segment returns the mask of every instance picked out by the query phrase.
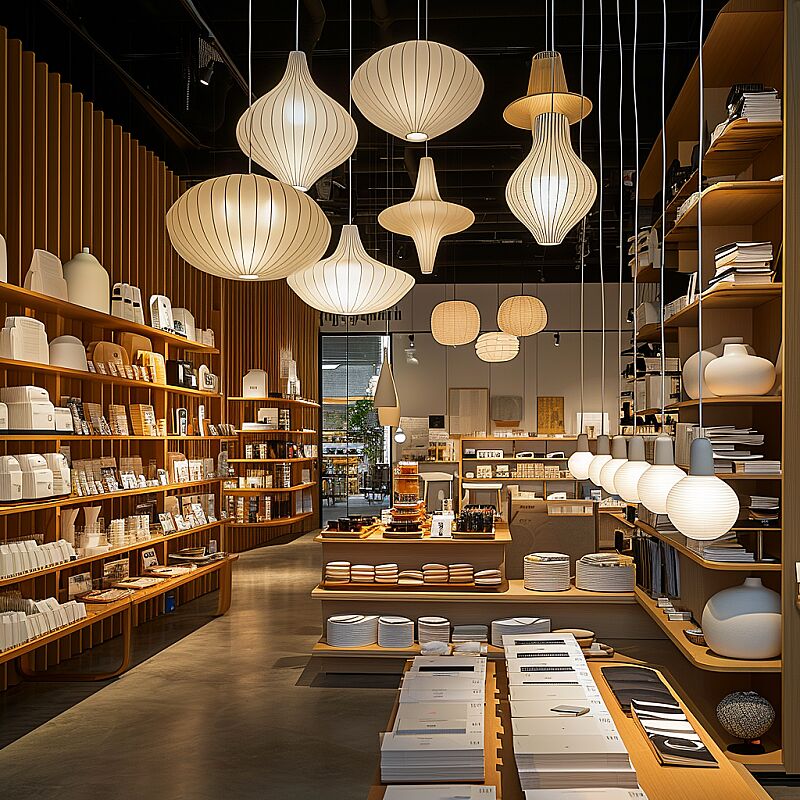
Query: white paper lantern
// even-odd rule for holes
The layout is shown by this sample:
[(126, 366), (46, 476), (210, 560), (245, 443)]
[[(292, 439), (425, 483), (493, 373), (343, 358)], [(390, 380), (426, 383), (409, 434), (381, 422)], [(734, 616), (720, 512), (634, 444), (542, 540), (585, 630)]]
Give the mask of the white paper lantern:
[(568, 460), (568, 467), (571, 474), (576, 480), (586, 480), (589, 476), (589, 467), (594, 456), (589, 449), (588, 444), (588, 436), (584, 433), (580, 433), (577, 438), (576, 449)]
[(236, 131), (237, 139), (243, 152), (283, 182), (305, 192), (321, 177), (346, 160), (354, 151), (358, 138), (357, 126), (345, 109), (316, 86), (309, 71), (305, 52), (293, 50), (289, 55), (285, 74), (277, 86), (252, 104), (239, 119)]
[(453, 300), (440, 303), (435, 306), (431, 315), (431, 331), (434, 339), (440, 344), (446, 346), (458, 346), (470, 343), (479, 335), (481, 322), (478, 308), (471, 302), (460, 300)]
[(293, 274), (286, 280), (292, 290), (311, 307), (326, 313), (352, 315), (377, 313), (395, 305), (416, 283), (411, 275), (380, 262), (370, 256), (363, 247), (357, 226), (344, 224), (338, 246), (332, 255), (308, 268)]
[(640, 476), (638, 487), (638, 492), (641, 504), (655, 514), (667, 514), (667, 497), (670, 491), (677, 482), (686, 476), (685, 472), (674, 464), (672, 438), (663, 434), (656, 439), (654, 461), (653, 465)]
[(475, 345), (476, 353), (481, 360), (492, 363), (506, 362), (514, 359), (519, 351), (519, 340), (514, 336), (500, 332), (489, 332), (478, 337)]
[(273, 280), (283, 278), (318, 261), (330, 242), (331, 228), (325, 214), (311, 198), (284, 183), (258, 175), (234, 174), (207, 180), (191, 188), (175, 201), (166, 214), (166, 224), (172, 245), (181, 257), (199, 270), (224, 278), (246, 280)]
[(431, 41), (415, 40), (392, 45), (374, 54), (355, 71), (351, 84), (352, 98), (363, 115), (378, 128), (407, 141), (425, 141), (445, 133), (458, 125), (473, 113), (483, 93), (483, 79), (475, 66), (466, 56), (450, 47)]
[(520, 295), (506, 298), (499, 307), (497, 317), (498, 327), (504, 332), (518, 337), (537, 334), (546, 327), (548, 318), (545, 305), (539, 298), (530, 296)]
[(628, 443), (628, 460), (616, 473), (614, 480), (616, 492), (623, 501), (630, 503), (638, 503), (640, 500), (638, 492), (638, 483), (643, 474), (649, 469), (650, 465), (645, 459), (644, 439), (640, 436), (633, 436)]
[(614, 495), (618, 494), (615, 483), (615, 477), (620, 467), (627, 463), (627, 443), (623, 436), (617, 435), (612, 439), (611, 446), (611, 452), (612, 458), (602, 468), (600, 472), (600, 482), (603, 489), (610, 494)]
[(600, 472), (607, 462), (611, 460), (610, 449), (610, 441), (608, 435), (602, 434), (597, 437), (597, 452), (590, 463), (588, 477), (597, 487), (601, 486), (600, 477)]

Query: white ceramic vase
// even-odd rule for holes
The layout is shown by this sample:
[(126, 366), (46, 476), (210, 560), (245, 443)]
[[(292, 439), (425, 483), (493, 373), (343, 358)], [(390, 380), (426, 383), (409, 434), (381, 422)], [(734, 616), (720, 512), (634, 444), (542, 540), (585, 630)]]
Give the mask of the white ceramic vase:
[(102, 507), (100, 506), (87, 506), (83, 508), (86, 529), (87, 528), (93, 527), (98, 521)]
[(748, 577), (743, 584), (720, 591), (709, 599), (702, 614), (702, 629), (707, 645), (717, 654), (731, 658), (753, 660), (776, 658), (781, 654), (781, 619), (779, 594), (763, 586), (760, 578)]
[(75, 544), (75, 522), (80, 509), (78, 508), (62, 508), (60, 514), (61, 537), (74, 546)]
[(102, 265), (90, 252), (89, 247), (85, 247), (63, 266), (63, 275), (67, 285), (69, 301), (74, 304), (99, 311), (106, 314), (110, 313), (110, 279), (108, 273)]
[[(690, 399), (698, 399), (700, 395), (698, 384), (698, 362), (700, 358), (700, 353), (694, 353), (684, 364), (682, 370), (682, 383), (684, 391)], [(703, 374), (711, 361), (723, 355), (724, 347), (728, 344), (743, 344), (743, 337), (723, 337), (718, 345), (703, 349), (702, 353), (703, 367)], [(712, 397), (717, 396), (707, 385), (704, 374), (703, 381), (704, 388), (703, 397)], [(754, 352), (750, 347), (746, 345), (748, 352)]]
[(705, 367), (704, 380), (711, 391), (718, 396), (758, 396), (767, 394), (772, 388), (775, 382), (775, 367), (769, 360), (750, 354), (744, 344), (732, 343), (725, 345), (722, 357), (710, 361)]

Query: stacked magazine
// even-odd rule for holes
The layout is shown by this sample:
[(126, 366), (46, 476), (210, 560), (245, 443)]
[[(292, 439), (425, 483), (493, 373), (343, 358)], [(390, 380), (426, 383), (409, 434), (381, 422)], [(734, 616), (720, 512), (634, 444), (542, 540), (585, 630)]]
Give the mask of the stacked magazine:
[(728, 285), (759, 284), (771, 282), (774, 276), (772, 264), (773, 256), (772, 242), (765, 242), (736, 242), (725, 244), (715, 250), (715, 275), (709, 282), (709, 288), (712, 289), (720, 284)]

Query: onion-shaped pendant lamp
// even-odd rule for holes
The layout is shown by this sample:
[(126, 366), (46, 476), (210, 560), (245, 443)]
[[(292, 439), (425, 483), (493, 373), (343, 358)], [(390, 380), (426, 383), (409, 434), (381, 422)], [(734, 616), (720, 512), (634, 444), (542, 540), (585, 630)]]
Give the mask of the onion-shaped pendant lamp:
[(518, 337), (537, 334), (546, 327), (548, 318), (546, 308), (542, 301), (536, 297), (521, 295), (505, 298), (499, 307), (497, 317), (498, 327), (504, 332)]
[(431, 315), (431, 332), (435, 340), (440, 344), (446, 346), (458, 346), (470, 343), (479, 335), (481, 322), (478, 308), (471, 302), (460, 300), (454, 300), (441, 302), (435, 306)]
[(252, 174), (233, 174), (204, 181), (192, 187), (177, 199), (166, 213), (166, 224), (172, 245), (179, 255), (197, 269), (222, 278), (245, 280), (274, 280), (283, 278), (316, 262), (324, 253), (330, 240), (331, 228), (326, 216), (313, 200), (290, 186), (275, 180)]
[(571, 455), (568, 460), (568, 467), (571, 474), (576, 480), (585, 480), (589, 478), (589, 466), (594, 456), (589, 450), (587, 434), (582, 433), (577, 436), (576, 450)]
[(286, 72), (278, 85), (255, 102), (240, 118), (236, 130), (237, 139), (241, 150), (281, 181), (301, 191), (306, 191), (320, 178), (345, 161), (355, 149), (358, 138), (358, 132), (354, 121), (342, 106), (318, 88), (312, 79), (304, 51), (290, 51)]
[(656, 514), (667, 514), (667, 497), (669, 492), (676, 483), (686, 476), (685, 472), (674, 464), (673, 445), (671, 437), (666, 435), (660, 435), (655, 441), (654, 464), (639, 478), (638, 489), (639, 499), (641, 504), (650, 511)]
[(610, 494), (614, 495), (618, 494), (614, 480), (615, 476), (620, 468), (627, 462), (627, 442), (623, 436), (617, 435), (611, 440), (611, 452), (612, 458), (602, 468), (600, 472), (600, 480), (602, 488)]
[(680, 533), (694, 540), (713, 540), (727, 533), (737, 521), (739, 512), (739, 500), (734, 490), (714, 474), (713, 453), (711, 442), (702, 436), (691, 442), (689, 474), (677, 482), (668, 493), (666, 507), (669, 519)]
[(447, 132), (461, 123), (473, 113), (482, 96), (484, 85), (481, 75), (471, 60), (455, 49), (432, 41), (414, 40), (390, 46), (375, 53), (356, 70), (351, 83), (352, 98), (364, 116), (378, 128), (407, 141), (426, 141)]
[(388, 353), (384, 349), (383, 361), (381, 367), (373, 401), (374, 406), (378, 412), (379, 421), (381, 425), (395, 427), (399, 425), (400, 417), (400, 406), (392, 371), (388, 359)]
[(477, 356), (483, 361), (493, 363), (506, 362), (514, 359), (519, 351), (519, 341), (517, 337), (501, 332), (489, 332), (478, 337), (475, 346)]
[(602, 434), (597, 437), (597, 452), (590, 463), (588, 478), (597, 486), (601, 486), (600, 477), (600, 472), (607, 462), (611, 460), (610, 447), (610, 441), (608, 435)]
[(531, 232), (540, 245), (560, 245), (567, 233), (588, 213), (596, 198), (597, 184), (594, 175), (573, 151), (570, 139), (568, 117), (556, 112), (547, 112), (536, 117), (533, 130), (533, 146), (528, 156), (513, 173), (506, 187), (506, 201), (511, 211)]
[(331, 256), (308, 268), (290, 275), (287, 282), (292, 290), (311, 307), (326, 313), (349, 315), (378, 313), (394, 305), (412, 288), (415, 282), (412, 275), (373, 259), (364, 248), (356, 225), (343, 225), (339, 244)]
[(636, 503), (640, 502), (638, 491), (639, 480), (651, 465), (645, 460), (645, 450), (644, 441), (641, 436), (633, 436), (628, 443), (628, 461), (618, 469), (614, 478), (614, 484), (616, 488), (616, 493), (624, 501), (630, 503)]
[(422, 274), (429, 274), (433, 272), (435, 259), (440, 241), (444, 236), (460, 232), (471, 226), (475, 219), (473, 212), (464, 206), (442, 200), (438, 187), (432, 158), (426, 156), (421, 159), (414, 193), (410, 201), (394, 205), (382, 211), (378, 217), (379, 225), (394, 233), (410, 236), (414, 240)]

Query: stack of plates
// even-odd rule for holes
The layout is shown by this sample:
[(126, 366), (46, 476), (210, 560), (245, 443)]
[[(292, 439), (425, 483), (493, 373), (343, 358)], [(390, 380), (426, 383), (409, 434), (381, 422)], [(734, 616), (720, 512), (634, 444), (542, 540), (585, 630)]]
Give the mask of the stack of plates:
[(580, 589), (599, 592), (616, 592), (633, 591), (635, 582), (635, 568), (631, 558), (614, 553), (606, 552), (584, 555), (576, 564), (576, 586)]
[(551, 631), (550, 618), (522, 617), (505, 619), (496, 620), (491, 623), (491, 645), (498, 647), (503, 647), (503, 635), (516, 636), (523, 636), (535, 633), (546, 633)]
[(474, 570), (472, 564), (453, 564), (448, 567), (449, 578), (449, 582), (454, 583), (474, 583)]
[(404, 570), (399, 572), (398, 581), (399, 585), (423, 585), (423, 572), (420, 570)]
[(453, 642), (475, 641), (480, 642), (486, 642), (488, 639), (488, 626), (479, 624), (475, 625), (458, 625), (454, 627), (452, 637)]
[(328, 645), (335, 647), (342, 647), (347, 648), (373, 644), (377, 643), (378, 631), (378, 617), (374, 615), (367, 616), (355, 614), (333, 616), (328, 618), (326, 636)]
[(379, 646), (389, 648), (410, 648), (414, 643), (414, 623), (408, 618), (397, 616), (381, 616), (379, 619), (378, 630), (378, 642)]
[(449, 575), (448, 566), (434, 563), (424, 564), (422, 568), (423, 574), (423, 579), (425, 583), (447, 583)]
[(375, 568), (375, 581), (378, 583), (398, 584), (399, 573), (398, 564), (387, 564), (377, 565)]
[(446, 618), (440, 617), (422, 617), (417, 620), (418, 630), (418, 639), (420, 645), (434, 641), (444, 642), (446, 643), (450, 641), (450, 623)]
[(496, 586), (501, 584), (502, 580), (500, 569), (487, 569), (475, 573), (474, 577), (474, 581), (477, 586)]
[(374, 583), (376, 575), (375, 572), (375, 567), (372, 565), (352, 565), (350, 571), (351, 581), (355, 583)]
[(325, 567), (325, 581), (331, 583), (346, 583), (350, 582), (350, 562), (342, 561), (335, 561), (333, 562), (328, 562)]
[(524, 588), (529, 590), (554, 592), (555, 591), (567, 591), (570, 587), (570, 561), (568, 555), (560, 553), (539, 552), (524, 556)]

